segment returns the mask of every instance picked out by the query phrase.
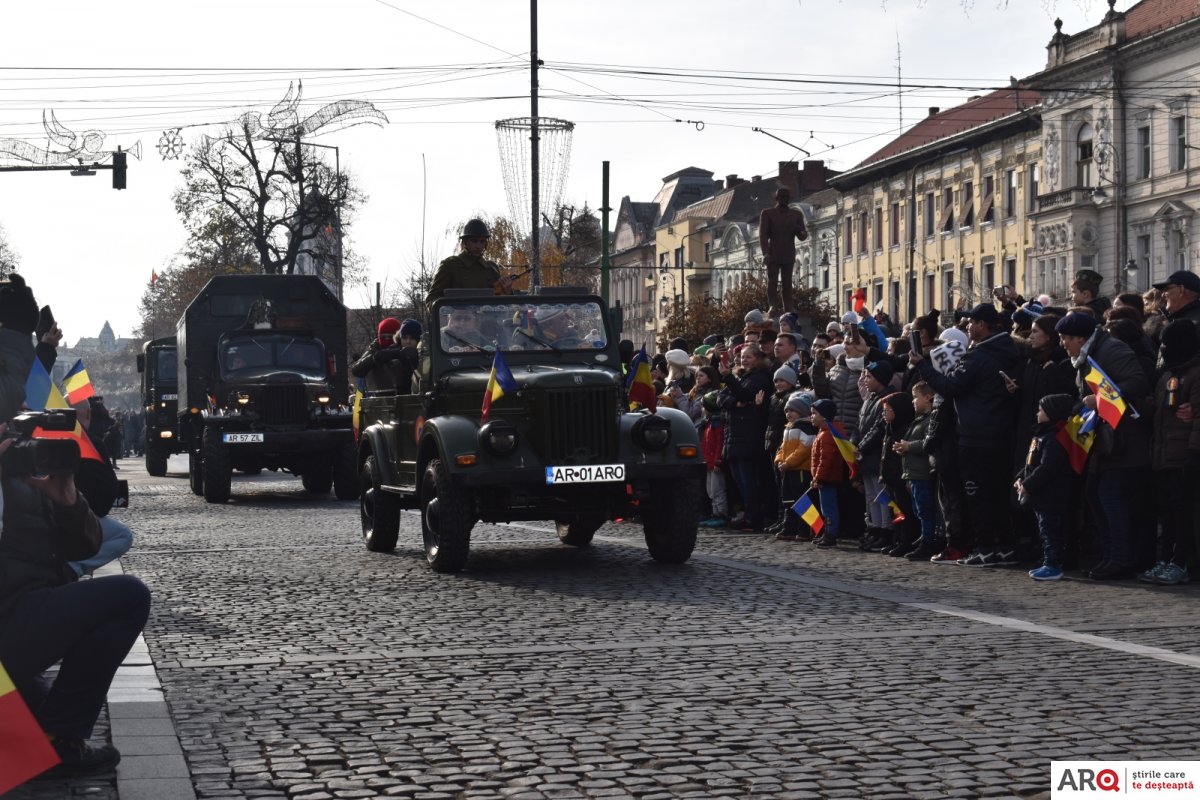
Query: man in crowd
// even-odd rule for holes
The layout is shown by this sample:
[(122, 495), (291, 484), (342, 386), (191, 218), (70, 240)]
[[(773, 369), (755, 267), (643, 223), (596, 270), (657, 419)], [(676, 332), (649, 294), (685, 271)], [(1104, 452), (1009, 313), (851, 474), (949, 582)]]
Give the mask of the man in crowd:
[(1188, 271), (1176, 271), (1165, 282), (1154, 284), (1154, 288), (1160, 291), (1165, 301), (1165, 309), (1167, 320), (1187, 319), (1193, 322), (1200, 322), (1200, 276)]
[(1103, 319), (1105, 311), (1113, 306), (1108, 297), (1100, 295), (1100, 288), (1103, 278), (1098, 272), (1090, 269), (1081, 269), (1075, 275), (1075, 279), (1071, 285), (1072, 297), (1072, 304), (1076, 306), (1086, 306), (1093, 310), (1097, 319)]

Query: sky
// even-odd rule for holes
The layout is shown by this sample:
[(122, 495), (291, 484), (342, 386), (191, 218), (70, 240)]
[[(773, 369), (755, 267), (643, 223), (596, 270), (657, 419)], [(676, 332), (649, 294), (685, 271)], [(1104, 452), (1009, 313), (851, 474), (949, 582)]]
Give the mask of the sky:
[[(177, 128), (187, 147), (249, 110), (266, 114), (297, 80), (303, 83), (300, 117), (342, 98), (370, 102), (389, 119), (386, 125), (361, 125), (317, 135), (311, 141), (338, 148), (341, 164), (369, 197), (346, 233), (369, 269), (365, 285), (346, 287), (345, 302), (356, 308), (372, 304), (377, 282), (387, 295), (422, 256), (433, 265), (456, 250), (457, 229), (471, 216), (509, 214), (498, 141), (495, 121), (530, 116), (530, 2), (461, 0), (452, 4), (403, 0), (208, 0), (197, 2), (57, 0), (53, 3), (5, 3), (6, 46), (0, 50), (0, 150), (16, 142), (58, 151), (43, 127), (43, 113), (80, 137), (91, 129), (104, 133), (103, 151), (141, 146), (142, 158), (129, 158), (127, 191), (113, 191), (109, 172), (81, 178), (65, 172), (0, 173), (0, 223), (40, 303), (51, 305), (69, 344), (110, 322), (117, 336), (131, 336), (139, 324), (138, 305), (153, 272), (170, 264), (186, 240), (171, 200), (183, 161), (162, 159), (156, 148), (165, 131)], [(837, 170), (851, 168), (937, 106), (944, 109), (1043, 68), (1056, 15), (1070, 34), (1098, 23), (1108, 4), (1095, 0), (764, 0), (760, 2), (543, 0), (538, 8), (539, 117), (573, 121), (569, 153), (543, 151), (543, 169), (558, 162), (567, 171), (562, 200), (578, 208), (602, 206), (602, 161), (610, 161), (611, 227), (622, 197), (651, 201), (666, 175), (689, 166), (745, 177), (776, 174), (779, 161), (821, 159)], [(24, 163), (0, 154), (0, 167)]]

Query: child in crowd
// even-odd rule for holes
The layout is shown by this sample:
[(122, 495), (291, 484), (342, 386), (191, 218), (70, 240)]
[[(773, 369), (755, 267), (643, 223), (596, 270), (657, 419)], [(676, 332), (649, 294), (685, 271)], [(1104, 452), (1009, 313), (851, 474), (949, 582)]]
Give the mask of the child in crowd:
[(1170, 322), (1163, 330), (1158, 358), (1163, 368), (1155, 390), (1155, 408), (1153, 435), (1152, 462), (1158, 494), (1158, 514), (1161, 525), (1158, 538), (1158, 560), (1156, 565), (1138, 576), (1140, 580), (1163, 585), (1174, 585), (1188, 582), (1188, 553), (1196, 530), (1195, 513), (1191, 499), (1200, 465), (1200, 414), (1194, 414), (1187, 422), (1177, 415), (1181, 406), (1188, 404), (1194, 409), (1200, 409), (1200, 341), (1195, 324), (1185, 319)]
[[(771, 396), (768, 408), (765, 447), (768, 453), (773, 456), (779, 451), (788, 421), (785, 410), (788, 399), (795, 390), (798, 378), (795, 370), (787, 364), (780, 366), (773, 374), (776, 392)], [(764, 493), (764, 499), (769, 505), (768, 518), (773, 517), (781, 497), (778, 493), (779, 485), (779, 477), (776, 470), (772, 476), (772, 483)], [(787, 519), (787, 514), (782, 514), (774, 525), (768, 528), (767, 532), (772, 534), (782, 531)]]
[(788, 422), (783, 433), (781, 444), (774, 459), (781, 501), (782, 524), (774, 538), (782, 541), (811, 540), (811, 536), (801, 529), (799, 517), (792, 511), (792, 506), (809, 488), (809, 474), (811, 470), (811, 451), (817, 432), (811, 421), (805, 418), (809, 412), (809, 405), (815, 401), (815, 397), (809, 393), (797, 392), (788, 398), (785, 405), (785, 411)]
[(845, 462), (829, 429), (830, 422), (837, 417), (837, 405), (832, 400), (822, 399), (813, 404), (811, 415), (811, 422), (818, 432), (814, 441), (811, 454), (812, 474), (812, 487), (817, 489), (820, 509), (824, 524), (822, 533), (813, 540), (818, 547), (827, 548), (836, 547), (840, 528), (840, 517), (838, 507), (838, 487), (843, 481), (845, 470)]
[(882, 488), (880, 474), (886, 423), (883, 417), (883, 397), (890, 393), (889, 385), (893, 377), (893, 369), (889, 363), (880, 361), (867, 364), (859, 382), (859, 389), (862, 401), (858, 422), (858, 428), (853, 440), (858, 449), (859, 459), (858, 467), (862, 477), (866, 507), (866, 519), (867, 537), (865, 541), (865, 550), (894, 546), (891, 512), (887, 507), (875, 501)]
[(907, 485), (903, 477), (903, 456), (893, 447), (903, 439), (914, 418), (914, 410), (911, 395), (901, 392), (895, 392), (886, 396), (882, 401), (885, 430), (880, 463), (880, 483), (888, 498), (879, 504), (886, 508), (893, 525), (894, 539), (891, 547), (879, 550), (886, 555), (900, 557), (917, 548), (920, 530)]
[(1070, 394), (1045, 395), (1040, 401), (1036, 424), (1026, 462), (1015, 484), (1019, 504), (1033, 510), (1036, 515), (1039, 535), (1043, 544), (1044, 562), (1041, 567), (1029, 571), (1029, 576), (1036, 581), (1057, 581), (1063, 576), (1063, 520), (1069, 509), (1076, 474), (1070, 464), (1068, 455), (1057, 437), (1062, 425), (1071, 414), (1076, 399)]
[(708, 528), (719, 528), (728, 525), (729, 511), (722, 455), (724, 444), (724, 414), (719, 410), (718, 391), (714, 390), (705, 394), (701, 400), (704, 418), (698, 427), (701, 439), (701, 446), (706, 468), (706, 492), (711, 503), (712, 517), (701, 522), (700, 526)]
[(938, 518), (938, 507), (931, 463), (925, 448), (925, 441), (936, 395), (927, 382), (920, 381), (912, 386), (913, 407), (915, 416), (901, 440), (895, 442), (891, 448), (902, 457), (902, 477), (908, 488), (914, 511), (920, 526), (920, 539), (916, 547), (903, 554), (908, 560), (927, 560), (937, 553), (936, 530)]

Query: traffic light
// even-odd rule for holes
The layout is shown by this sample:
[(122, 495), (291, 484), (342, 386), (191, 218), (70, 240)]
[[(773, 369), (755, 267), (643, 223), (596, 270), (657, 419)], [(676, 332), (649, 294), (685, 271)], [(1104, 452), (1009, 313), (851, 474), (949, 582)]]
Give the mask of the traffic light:
[(122, 190), (126, 189), (126, 180), (127, 154), (120, 150), (113, 153), (112, 166), (112, 189)]

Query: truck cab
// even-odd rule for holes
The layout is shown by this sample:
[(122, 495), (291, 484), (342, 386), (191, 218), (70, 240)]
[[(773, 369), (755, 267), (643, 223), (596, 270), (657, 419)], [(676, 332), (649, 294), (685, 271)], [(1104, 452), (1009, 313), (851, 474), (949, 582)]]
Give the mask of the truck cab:
[(142, 409), (144, 417), (144, 453), (147, 472), (152, 476), (161, 477), (166, 475), (169, 455), (184, 451), (178, 433), (177, 341), (175, 336), (152, 339), (143, 346), (143, 352), (137, 356), (137, 369), (141, 376)]

